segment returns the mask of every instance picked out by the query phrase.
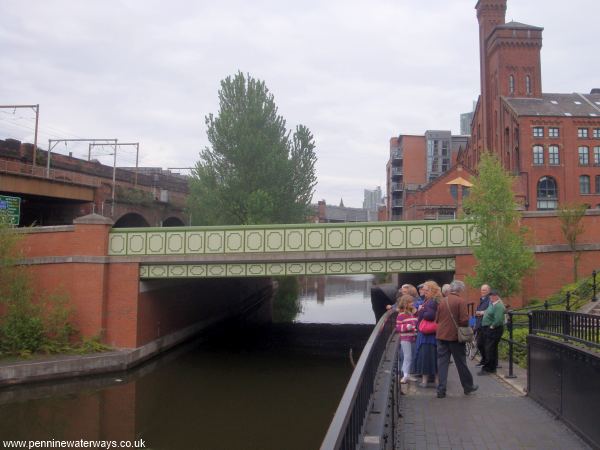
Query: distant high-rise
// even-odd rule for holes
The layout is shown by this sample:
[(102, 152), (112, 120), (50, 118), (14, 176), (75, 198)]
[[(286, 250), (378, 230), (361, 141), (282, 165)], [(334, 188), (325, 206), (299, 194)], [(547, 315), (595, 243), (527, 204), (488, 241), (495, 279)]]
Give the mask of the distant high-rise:
[(460, 114), (460, 134), (463, 135), (470, 135), (471, 131), (471, 124), (473, 117), (473, 112), (468, 112), (470, 113), (464, 113)]
[(471, 125), (476, 105), (476, 102), (473, 102), (473, 108), (471, 112), (467, 113), (460, 114), (460, 134), (466, 136), (471, 134)]
[(364, 189), (364, 195), (363, 208), (368, 210), (377, 211), (378, 206), (382, 204), (382, 193), (381, 188), (382, 187), (378, 186), (373, 190)]

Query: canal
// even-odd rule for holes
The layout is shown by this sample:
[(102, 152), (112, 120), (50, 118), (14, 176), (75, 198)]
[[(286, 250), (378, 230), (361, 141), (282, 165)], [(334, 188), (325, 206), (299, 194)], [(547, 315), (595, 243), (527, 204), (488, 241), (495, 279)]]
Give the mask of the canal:
[[(352, 372), (348, 347), (350, 342), (364, 344), (374, 322), (370, 301), (371, 276), (308, 278), (300, 280), (300, 293), (296, 303), (298, 312), (293, 322), (254, 329), (231, 327), (179, 347), (132, 371), (106, 376), (0, 389), (0, 438), (26, 440), (126, 440), (143, 439), (148, 449), (318, 449)], [(353, 355), (358, 357), (359, 347)]]

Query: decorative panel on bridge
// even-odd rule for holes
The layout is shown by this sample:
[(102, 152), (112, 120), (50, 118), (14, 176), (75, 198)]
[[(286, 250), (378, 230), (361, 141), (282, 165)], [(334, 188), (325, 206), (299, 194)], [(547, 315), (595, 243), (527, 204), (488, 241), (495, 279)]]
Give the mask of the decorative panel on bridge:
[(377, 260), (351, 261), (328, 261), (260, 263), (182, 264), (141, 264), (140, 269), (140, 278), (144, 279), (161, 278), (193, 278), (273, 276), (294, 275), (338, 275), (393, 272), (397, 273), (455, 271), (455, 258), (421, 258), (419, 259)]
[(458, 247), (469, 247), (478, 243), (476, 234), (469, 223), (464, 221), (424, 221), (420, 222), (383, 222), (340, 224), (320, 224), (208, 227), (136, 228), (123, 228), (111, 230), (109, 241), (109, 256), (198, 255), (309, 252), (344, 252), (360, 250), (370, 251), (404, 249), (438, 249)]

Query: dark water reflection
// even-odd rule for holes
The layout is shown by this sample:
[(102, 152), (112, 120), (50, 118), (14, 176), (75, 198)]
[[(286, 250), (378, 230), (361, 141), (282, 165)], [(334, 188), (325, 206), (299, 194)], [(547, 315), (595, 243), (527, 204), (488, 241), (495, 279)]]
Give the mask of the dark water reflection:
[(370, 291), (374, 278), (371, 274), (351, 276), (307, 277), (300, 280), (301, 290), (300, 300), (301, 311), (296, 318), (296, 322), (313, 323), (341, 323), (376, 324), (370, 300)]
[[(0, 390), (0, 439), (44, 440), (81, 439), (132, 440), (142, 438), (150, 449), (313, 449), (319, 446), (351, 374), (351, 369), (346, 352), (325, 356), (274, 345), (269, 332), (263, 329), (260, 333), (242, 330), (232, 339), (226, 339), (223, 335), (187, 345), (158, 358), (136, 370), (108, 377), (98, 377), (58, 383), (32, 385)], [(374, 321), (372, 311), (362, 305), (370, 280), (351, 281), (344, 289), (338, 281), (331, 283), (331, 294), (326, 294), (324, 303), (318, 303), (316, 293), (304, 292), (304, 313), (298, 321), (369, 323)], [(344, 315), (337, 303), (346, 296), (350, 299), (343, 309), (353, 310), (353, 302), (359, 305), (351, 317)], [(333, 306), (334, 311), (329, 313), (322, 305)]]

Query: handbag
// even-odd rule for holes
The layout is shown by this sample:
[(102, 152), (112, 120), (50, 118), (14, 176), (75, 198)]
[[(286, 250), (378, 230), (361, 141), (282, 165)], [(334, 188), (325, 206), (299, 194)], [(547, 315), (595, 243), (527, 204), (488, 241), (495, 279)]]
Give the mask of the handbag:
[(473, 330), (470, 326), (464, 327), (459, 327), (452, 313), (447, 297), (444, 297), (451, 317), (454, 324), (457, 329), (458, 341), (460, 343), (469, 343), (474, 341), (474, 334)]
[(418, 328), (421, 333), (425, 335), (428, 335), (435, 334), (437, 330), (437, 324), (436, 322), (423, 319), (419, 324)]

